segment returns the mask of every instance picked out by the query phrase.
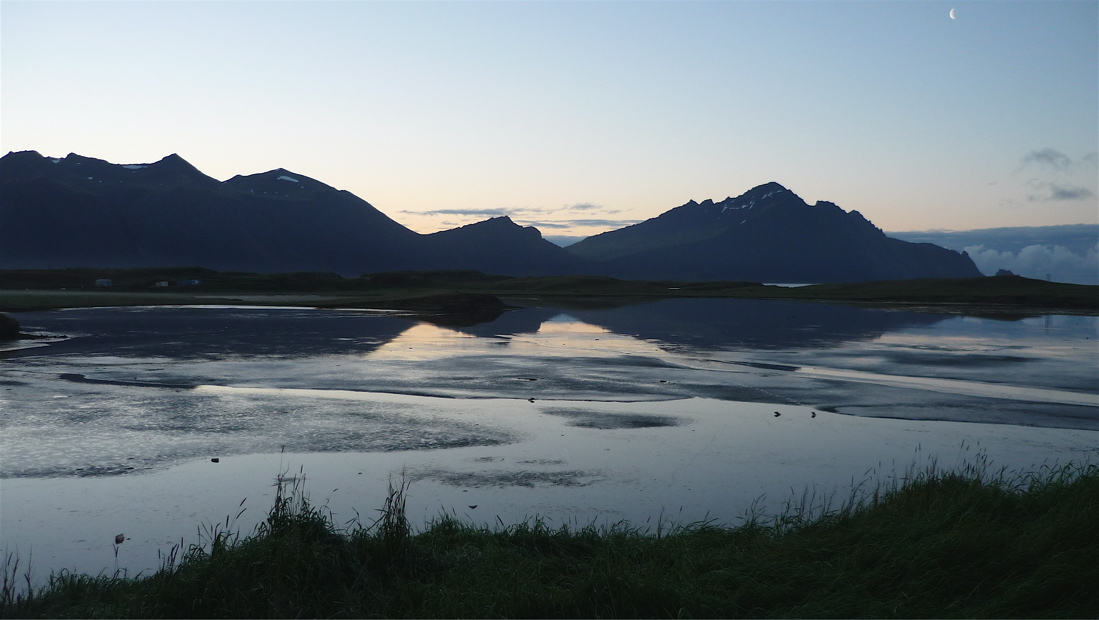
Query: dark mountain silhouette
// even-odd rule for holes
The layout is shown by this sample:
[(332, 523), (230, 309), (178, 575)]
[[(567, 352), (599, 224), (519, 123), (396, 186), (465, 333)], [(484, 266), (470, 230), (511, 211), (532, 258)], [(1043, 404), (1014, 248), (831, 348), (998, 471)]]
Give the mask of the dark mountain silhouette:
[(727, 280), (813, 282), (980, 276), (969, 257), (937, 246), (890, 239), (856, 212), (847, 213), (827, 201), (811, 206), (774, 182), (718, 203), (693, 201), (640, 224), (593, 237), (564, 249), (546, 241), (535, 227), (521, 227), (505, 216), (425, 236), (410, 230), (351, 193), (284, 169), (219, 181), (204, 174), (176, 154), (150, 164), (119, 165), (73, 154), (61, 159), (46, 158), (31, 150), (0, 157), (0, 269), (89, 268), (200, 266), (221, 271), (278, 272), (333, 272), (348, 276), (399, 270), (465, 269), (504, 275), (562, 275), (583, 273), (638, 279)]
[(929, 244), (914, 244), (890, 238), (856, 211), (846, 212), (831, 202), (819, 202), (810, 206), (792, 192), (775, 182), (756, 187), (740, 196), (716, 203), (709, 199), (699, 204), (693, 201), (638, 224), (591, 237), (565, 248), (577, 256), (600, 264), (603, 273), (617, 277), (680, 280), (740, 280), (770, 282), (822, 282), (884, 280), (935, 277), (979, 277), (980, 273), (967, 255)]
[(30, 151), (9, 154), (0, 160), (0, 266), (7, 268), (131, 267), (199, 265), (213, 269), (260, 272), (329, 271), (349, 275), (405, 269), (476, 269), (507, 275), (541, 275), (572, 272), (581, 261), (541, 238), (536, 229), (519, 227), (505, 217), (434, 235), (421, 235), (402, 226), (350, 192), (338, 190), (309, 177), (281, 169), (220, 182), (203, 174), (176, 154), (147, 165), (118, 165), (73, 154), (61, 159), (50, 159)]
[(511, 257), (511, 270), (533, 275), (558, 275), (583, 273), (589, 269), (587, 262), (571, 255), (558, 246), (544, 239), (536, 228), (519, 226), (506, 216), (502, 216), (457, 228), (431, 234), (426, 236), (431, 245), (430, 264), (460, 264), (462, 269), (472, 269), (488, 273), (508, 273), (500, 270), (500, 254)]

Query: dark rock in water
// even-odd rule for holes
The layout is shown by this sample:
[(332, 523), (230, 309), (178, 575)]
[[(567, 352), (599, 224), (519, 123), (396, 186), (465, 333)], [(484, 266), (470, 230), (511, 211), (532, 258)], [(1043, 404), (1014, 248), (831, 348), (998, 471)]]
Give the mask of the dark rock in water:
[(20, 326), (17, 320), (9, 316), (0, 313), (0, 340), (6, 340), (15, 339), (19, 337)]

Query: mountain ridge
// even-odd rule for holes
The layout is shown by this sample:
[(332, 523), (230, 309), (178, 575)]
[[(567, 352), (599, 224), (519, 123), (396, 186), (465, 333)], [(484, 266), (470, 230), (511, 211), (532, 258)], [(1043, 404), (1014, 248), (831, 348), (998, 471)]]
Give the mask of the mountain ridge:
[(586, 274), (641, 279), (819, 282), (930, 277), (972, 277), (981, 275), (968, 256), (927, 244), (913, 244), (889, 238), (857, 211), (846, 212), (832, 202), (820, 201), (811, 206), (775, 181), (718, 202), (692, 200), (647, 221), (586, 239), (566, 249), (548, 242), (536, 228), (520, 226), (505, 216), (431, 234), (415, 233), (352, 193), (283, 168), (217, 181), (174, 153), (150, 164), (116, 164), (75, 154), (52, 159), (30, 150), (0, 157), (0, 268), (131, 267), (198, 265), (217, 270), (258, 272), (327, 271), (348, 275), (403, 270), (469, 269), (510, 276)]
[[(423, 235), (406, 228), (354, 194), (283, 168), (219, 181), (204, 174), (176, 153), (149, 164), (115, 164), (74, 154), (61, 158), (47, 158), (33, 150), (0, 157), (0, 265), (7, 268), (118, 267), (201, 265), (210, 269), (267, 273), (289, 271), (330, 271), (346, 275), (407, 269), (478, 268), (515, 276), (570, 272), (579, 262), (564, 250), (543, 240), (536, 229), (525, 232), (509, 220), (494, 226), (491, 243), (476, 228), (438, 237)], [(529, 240), (525, 243), (515, 242), (516, 236)]]
[(720, 202), (692, 200), (651, 219), (620, 229), (587, 238), (565, 248), (573, 254), (600, 264), (605, 271), (618, 277), (641, 277), (677, 280), (740, 280), (774, 282), (830, 282), (905, 279), (925, 277), (976, 277), (982, 275), (967, 255), (928, 244), (914, 244), (890, 238), (857, 211), (847, 212), (832, 202), (820, 201), (810, 205), (782, 185), (772, 181)]

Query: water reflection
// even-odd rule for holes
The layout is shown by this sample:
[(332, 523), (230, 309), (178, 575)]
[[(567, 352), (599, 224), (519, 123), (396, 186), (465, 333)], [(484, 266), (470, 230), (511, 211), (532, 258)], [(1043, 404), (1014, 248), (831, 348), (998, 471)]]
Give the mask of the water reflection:
[(519, 299), (509, 301), (523, 308), (505, 314), (494, 321), (458, 329), (464, 333), (484, 337), (536, 333), (547, 322), (563, 315), (617, 334), (658, 342), (671, 348), (713, 349), (732, 348), (766, 349), (831, 347), (850, 342), (871, 340), (891, 331), (909, 327), (930, 326), (952, 318), (948, 315), (888, 310), (831, 304), (737, 299), (672, 299), (625, 302), (618, 300), (543, 300)]
[(1094, 459), (1099, 416), (1096, 317), (1050, 317), (1009, 322), (818, 304), (735, 300), (682, 299), (613, 306), (603, 303), (532, 303), (483, 324), (442, 326), (390, 314), (298, 309), (180, 308), (96, 309), (20, 314), (27, 329), (71, 336), (68, 340), (6, 354), (0, 361), (0, 473), (3, 485), (3, 545), (31, 540), (45, 568), (81, 566), (94, 571), (114, 561), (111, 542), (124, 521), (135, 568), (155, 566), (157, 545), (172, 544), (197, 524), (236, 513), (242, 497), (251, 497), (257, 515), (269, 506), (261, 494), (294, 454), (329, 489), (343, 489), (333, 508), (345, 517), (375, 508), (390, 475), (415, 479), (414, 511), (426, 520), (454, 507), (479, 506), (474, 517), (513, 523), (533, 514), (568, 519), (642, 520), (679, 509), (684, 520), (736, 517), (764, 493), (781, 502), (793, 487), (858, 481), (870, 468), (908, 463), (915, 449), (937, 458), (968, 444), (990, 451), (998, 464), (1035, 468), (1046, 460)]
[(190, 360), (256, 356), (294, 358), (371, 351), (418, 323), (406, 317), (308, 309), (139, 307), (135, 308), (100, 308), (16, 314), (24, 330), (66, 334), (73, 338), (41, 348), (11, 352), (8, 357), (48, 355), (108, 354), (121, 357)]
[(569, 315), (618, 333), (661, 342), (671, 347), (701, 349), (745, 348), (750, 349), (779, 349), (788, 348), (811, 349), (837, 346), (851, 342), (872, 340), (888, 332), (909, 327), (934, 325), (948, 318), (944, 315), (914, 313), (829, 304), (735, 299), (669, 299), (609, 310), (570, 310)]
[(1000, 422), (1095, 428), (1099, 370), (1095, 364), (1097, 317), (1052, 317), (1009, 322), (825, 304), (725, 299), (671, 299), (613, 306), (603, 302), (534, 302), (477, 326), (443, 327), (392, 314), (285, 308), (108, 308), (22, 314), (18, 318), (28, 329), (70, 335), (69, 340), (7, 353), (1, 393), (24, 417), (51, 409), (31, 396), (35, 391), (78, 400), (47, 420), (64, 425), (93, 411), (108, 418), (142, 407), (158, 429), (188, 428), (186, 410), (222, 407), (249, 413), (240, 419), (260, 420), (263, 408), (193, 396), (151, 396), (147, 390), (173, 393), (198, 385), (294, 390), (335, 390), (448, 397), (624, 401), (668, 400), (698, 397), (730, 401), (791, 403), (862, 415)]
[[(424, 323), (410, 317), (330, 310), (242, 308), (106, 308), (24, 313), (18, 316), (27, 329), (79, 336), (50, 346), (50, 355), (84, 354), (109, 351), (113, 356), (182, 359), (212, 359), (232, 357), (273, 357), (300, 358), (374, 351), (414, 328), (429, 332)], [(565, 309), (555, 302), (520, 301), (528, 306), (504, 313), (493, 320), (473, 325), (437, 327), (436, 334), (455, 333), (493, 339), (524, 334), (546, 333), (546, 326), (563, 315), (611, 333), (657, 343), (672, 349), (817, 349), (870, 340), (899, 329), (934, 325), (950, 318), (946, 315), (883, 310), (829, 304), (727, 299), (669, 299), (612, 307), (570, 304)], [(37, 355), (42, 352), (26, 350), (8, 356)]]

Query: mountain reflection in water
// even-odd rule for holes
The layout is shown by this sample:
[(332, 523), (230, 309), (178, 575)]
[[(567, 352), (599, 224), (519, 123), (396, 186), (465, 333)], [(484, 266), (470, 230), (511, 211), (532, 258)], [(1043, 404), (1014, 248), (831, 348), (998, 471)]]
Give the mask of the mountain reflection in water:
[[(28, 328), (78, 336), (49, 346), (53, 355), (105, 352), (126, 357), (161, 357), (190, 360), (239, 357), (296, 358), (369, 352), (391, 341), (420, 322), (416, 318), (340, 310), (247, 308), (141, 307), (22, 313), (19, 320)], [(908, 327), (934, 325), (948, 316), (815, 303), (728, 299), (668, 299), (607, 308), (560, 308), (526, 299), (515, 303), (531, 305), (507, 312), (490, 322), (446, 329), (483, 338), (537, 333), (544, 323), (564, 314), (615, 333), (656, 342), (671, 348), (712, 349), (739, 348), (756, 349), (821, 348), (877, 338), (887, 332)], [(26, 351), (8, 356), (32, 355), (43, 352)]]
[(745, 348), (749, 349), (820, 348), (835, 346), (850, 342), (872, 340), (887, 332), (909, 327), (933, 325), (947, 318), (943, 315), (875, 309), (831, 304), (735, 299), (669, 299), (603, 310), (569, 310), (568, 314), (584, 322), (599, 326), (616, 333), (660, 342), (669, 346), (697, 349)]
[(32, 547), (37, 566), (97, 571), (116, 562), (112, 542), (123, 524), (128, 539), (117, 562), (134, 571), (157, 567), (158, 555), (198, 523), (218, 522), (250, 497), (245, 519), (263, 516), (275, 474), (304, 468), (341, 520), (377, 506), (391, 476), (415, 481), (409, 514), (425, 520), (473, 504), (479, 517), (510, 524), (535, 514), (567, 523), (629, 519), (638, 524), (672, 510), (678, 519), (733, 521), (763, 495), (779, 503), (794, 488), (839, 489), (877, 472), (903, 471), (914, 455), (952, 464), (968, 446), (1000, 465), (1030, 470), (1055, 461), (1095, 459), (1099, 418), (1099, 367), (1095, 365), (1097, 317), (1053, 316), (1010, 321), (823, 304), (725, 299), (672, 299), (630, 303), (557, 299), (550, 301), (506, 300), (523, 307), (480, 324), (423, 320), (397, 313), (291, 308), (103, 308), (17, 314), (25, 330), (68, 337), (31, 341), (41, 346), (4, 352), (0, 358), (1, 541), (5, 549)]

